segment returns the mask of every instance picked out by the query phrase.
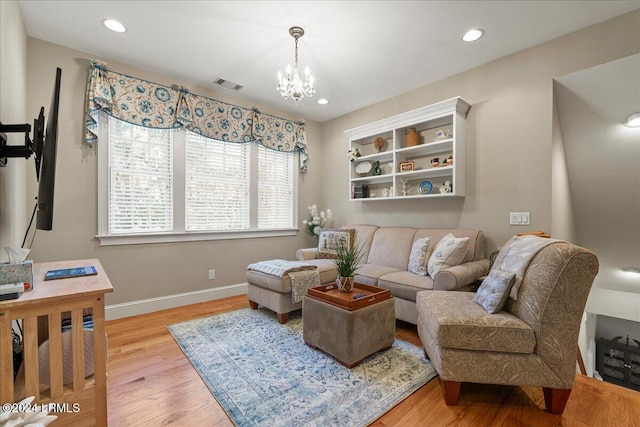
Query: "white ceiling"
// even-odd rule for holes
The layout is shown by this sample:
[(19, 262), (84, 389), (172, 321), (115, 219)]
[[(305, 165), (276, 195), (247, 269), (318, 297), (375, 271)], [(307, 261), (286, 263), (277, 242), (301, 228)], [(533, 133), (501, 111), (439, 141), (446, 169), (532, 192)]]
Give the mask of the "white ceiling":
[[(228, 91), (213, 86), (212, 81), (219, 77), (245, 85), (237, 96), (304, 118), (322, 122), (571, 32), (639, 8), (640, 0), (627, 1), (314, 1), (49, 1), (19, 0), (28, 36), (41, 39), (112, 60), (175, 78), (178, 85), (210, 87), (215, 90)], [(302, 26), (306, 33), (299, 43), (300, 67), (309, 66), (316, 80), (317, 94), (311, 99), (304, 99), (297, 105), (282, 98), (276, 90), (276, 72), (293, 62), (294, 42), (287, 30), (294, 25)], [(481, 27), (487, 32), (484, 38), (472, 44), (463, 43), (460, 38), (463, 32), (472, 27)], [(129, 29), (125, 34), (113, 33), (102, 26), (101, 21), (107, 18), (117, 19)], [(325, 106), (318, 105), (315, 101), (322, 96), (331, 102)]]

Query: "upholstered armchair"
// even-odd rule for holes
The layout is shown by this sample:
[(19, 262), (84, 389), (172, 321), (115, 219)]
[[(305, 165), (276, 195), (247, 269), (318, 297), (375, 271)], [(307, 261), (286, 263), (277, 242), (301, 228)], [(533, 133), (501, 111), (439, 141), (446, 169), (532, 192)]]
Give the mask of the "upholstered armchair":
[(573, 387), (576, 373), (577, 343), (581, 319), (590, 289), (598, 270), (598, 261), (593, 252), (566, 242), (552, 241), (535, 254), (524, 271), (514, 300), (509, 296), (503, 309), (492, 315), (474, 300), (477, 294), (470, 292), (452, 292), (434, 291), (418, 293), (416, 302), (418, 313), (418, 332), (427, 354), (440, 376), (445, 401), (449, 406), (457, 403), (461, 382), (510, 385), (542, 386), (547, 410), (554, 414), (562, 414)]

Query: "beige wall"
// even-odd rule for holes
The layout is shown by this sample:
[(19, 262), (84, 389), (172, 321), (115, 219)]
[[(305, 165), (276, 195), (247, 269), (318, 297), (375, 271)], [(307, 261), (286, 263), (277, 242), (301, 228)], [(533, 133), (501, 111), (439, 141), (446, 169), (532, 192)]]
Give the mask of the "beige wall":
[[(26, 115), (26, 94), (27, 40), (20, 9), (16, 1), (0, 1), (0, 121), (5, 124), (17, 124), (30, 123), (32, 118)], [(7, 261), (4, 246), (20, 247), (26, 227), (26, 216), (25, 181), (27, 172), (34, 174), (33, 160), (28, 161), (24, 159), (9, 159), (7, 167), (0, 169), (0, 261)], [(7, 134), (8, 143), (12, 145), (20, 145), (24, 143), (24, 134)]]
[[(83, 53), (36, 39), (28, 38), (28, 111), (37, 111), (40, 105), (49, 105), (56, 65), (63, 70), (60, 111), (60, 122), (54, 220), (54, 230), (50, 232), (38, 231), (31, 255), (37, 261), (99, 257), (114, 286), (114, 293), (108, 296), (107, 304), (127, 302), (245, 282), (245, 270), (248, 263), (271, 258), (294, 258), (296, 249), (314, 244), (313, 240), (302, 232), (296, 237), (269, 238), (162, 244), (133, 245), (100, 247), (95, 237), (97, 230), (97, 148), (88, 146), (83, 140), (84, 91), (91, 56)], [(307, 213), (307, 206), (319, 200), (320, 189), (321, 129), (318, 123), (307, 122), (310, 159), (307, 175), (299, 179), (299, 211), (300, 221)], [(199, 88), (184, 82), (105, 60), (112, 69), (166, 85), (184, 84), (194, 92), (247, 107), (255, 106), (250, 102)], [(257, 105), (264, 112), (294, 119), (298, 119)], [(208, 269), (216, 269), (216, 280), (208, 281)], [(35, 183), (32, 179), (29, 190), (35, 195)]]
[[(640, 11), (636, 11), (543, 44), (508, 56), (485, 65), (370, 106), (323, 124), (323, 174), (324, 182), (323, 205), (333, 208), (338, 223), (366, 223), (431, 227), (470, 227), (484, 230), (489, 240), (489, 252), (515, 233), (528, 230), (552, 230), (552, 161), (553, 77), (640, 52)], [(459, 95), (472, 104), (467, 123), (467, 196), (461, 200), (438, 199), (398, 201), (351, 202), (346, 199), (349, 189), (346, 155), (348, 140), (344, 131), (367, 123)], [(508, 226), (509, 211), (531, 211), (531, 227)]]

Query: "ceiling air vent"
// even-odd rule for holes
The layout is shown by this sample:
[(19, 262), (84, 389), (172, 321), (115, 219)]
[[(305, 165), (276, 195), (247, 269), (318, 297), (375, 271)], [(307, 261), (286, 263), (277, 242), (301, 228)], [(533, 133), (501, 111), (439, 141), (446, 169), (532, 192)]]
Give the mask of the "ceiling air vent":
[(227, 89), (232, 89), (230, 90), (238, 91), (243, 88), (243, 86), (237, 83), (221, 78), (216, 78), (213, 83), (217, 85), (221, 86)]

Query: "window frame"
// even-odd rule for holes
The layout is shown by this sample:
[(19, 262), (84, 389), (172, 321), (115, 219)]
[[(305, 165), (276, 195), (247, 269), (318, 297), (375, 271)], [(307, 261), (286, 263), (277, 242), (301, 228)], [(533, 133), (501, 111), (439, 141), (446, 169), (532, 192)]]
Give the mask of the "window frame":
[(185, 129), (174, 129), (173, 142), (173, 191), (174, 195), (173, 208), (173, 231), (167, 232), (134, 233), (128, 234), (109, 234), (108, 227), (109, 167), (109, 120), (120, 120), (108, 115), (101, 115), (98, 120), (97, 132), (99, 136), (97, 151), (98, 155), (97, 163), (98, 199), (98, 232), (96, 236), (101, 246), (199, 241), (240, 239), (294, 236), (299, 232), (298, 221), (298, 200), (299, 173), (295, 173), (299, 168), (299, 157), (293, 153), (293, 222), (291, 228), (282, 228), (263, 230), (257, 229), (258, 181), (257, 176), (258, 167), (257, 156), (258, 144), (251, 141), (250, 166), (250, 229), (234, 231), (185, 231), (185, 196), (186, 192), (185, 177)]

